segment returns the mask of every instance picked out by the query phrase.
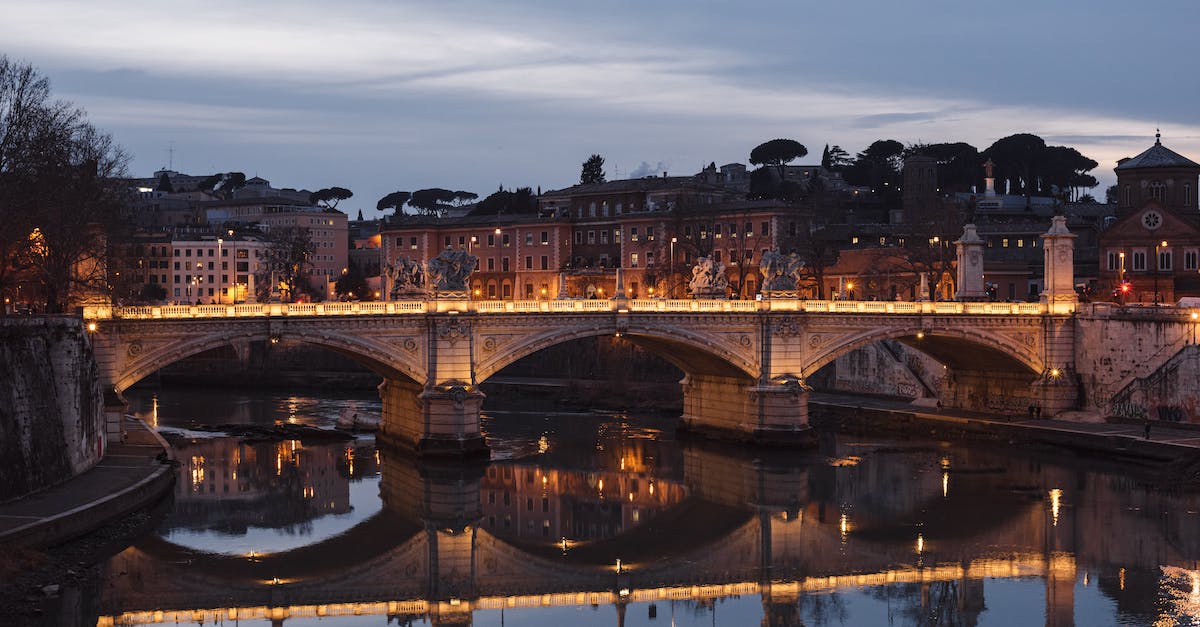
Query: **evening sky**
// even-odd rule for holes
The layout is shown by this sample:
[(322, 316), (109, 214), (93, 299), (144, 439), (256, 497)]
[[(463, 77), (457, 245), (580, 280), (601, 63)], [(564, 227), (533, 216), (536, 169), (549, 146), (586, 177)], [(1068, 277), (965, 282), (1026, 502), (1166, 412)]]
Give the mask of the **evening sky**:
[(193, 174), (236, 170), (270, 179), (276, 187), (349, 187), (356, 195), (340, 207), (374, 216), (375, 201), (390, 191), (442, 186), (486, 195), (501, 186), (557, 189), (577, 182), (581, 162), (594, 152), (606, 156), (609, 179), (651, 174), (692, 174), (708, 163), (746, 162), (751, 147), (774, 136), (798, 139), (810, 149), (804, 163), (818, 163), (823, 145), (838, 144), (853, 155), (880, 137), (912, 142), (966, 141), (982, 149), (1009, 133), (1033, 132), (1054, 144), (1068, 144), (1100, 162), (1098, 198), (1112, 181), (1115, 160), (1148, 148), (1159, 125), (1166, 146), (1200, 161), (1200, 121), (1196, 119), (1199, 4), (1193, 0), (1146, 2), (1012, 0), (1002, 3), (931, 1), (762, 2), (654, 1), (389, 2), (364, 0), (255, 2), (6, 0), (0, 22), (0, 53), (34, 64), (51, 79), (56, 95), (79, 105), (133, 155), (130, 173), (144, 177), (165, 166)]

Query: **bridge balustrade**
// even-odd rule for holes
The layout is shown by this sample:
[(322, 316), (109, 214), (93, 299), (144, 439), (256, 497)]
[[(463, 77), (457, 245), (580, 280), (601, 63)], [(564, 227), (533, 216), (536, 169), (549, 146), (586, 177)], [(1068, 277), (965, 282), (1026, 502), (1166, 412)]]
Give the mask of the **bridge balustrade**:
[(737, 313), (798, 311), (820, 313), (923, 314), (1022, 315), (1043, 315), (1049, 311), (1043, 303), (1007, 303), (946, 301), (930, 302), (772, 299), (762, 300), (642, 299), (485, 300), (481, 301), (445, 299), (446, 300), (303, 303), (270, 303), (223, 305), (175, 305), (116, 307), (105, 305), (83, 307), (83, 317), (88, 319), (246, 318), (251, 317), (298, 316), (398, 315), (454, 311), (484, 314), (605, 312), (610, 311), (652, 312)]

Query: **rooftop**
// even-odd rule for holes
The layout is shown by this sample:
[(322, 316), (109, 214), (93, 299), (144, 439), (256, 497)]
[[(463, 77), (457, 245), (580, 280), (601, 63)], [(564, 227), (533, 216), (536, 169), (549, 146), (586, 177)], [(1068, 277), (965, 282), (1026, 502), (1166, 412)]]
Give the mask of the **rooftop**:
[(1137, 156), (1119, 161), (1115, 169), (1116, 171), (1145, 168), (1166, 168), (1177, 167), (1200, 168), (1199, 164), (1161, 145), (1161, 136), (1157, 133), (1155, 144)]

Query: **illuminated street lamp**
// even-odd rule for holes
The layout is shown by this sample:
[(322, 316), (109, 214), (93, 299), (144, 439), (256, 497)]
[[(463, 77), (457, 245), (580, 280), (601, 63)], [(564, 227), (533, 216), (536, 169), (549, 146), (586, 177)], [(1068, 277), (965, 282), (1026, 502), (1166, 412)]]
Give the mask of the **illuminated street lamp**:
[(222, 257), (222, 251), (223, 239), (218, 237), (217, 242), (217, 262), (218, 266), (217, 291), (218, 304), (223, 304), (224, 276), (220, 273), (224, 271), (224, 267)]
[(1160, 255), (1160, 248), (1165, 248), (1169, 245), (1165, 239), (1155, 245), (1154, 287), (1154, 296), (1153, 303), (1156, 307), (1159, 303), (1158, 276), (1162, 265)]
[(673, 270), (674, 258), (674, 248), (677, 241), (677, 237), (672, 237), (670, 241), (669, 280), (668, 278), (669, 288), (668, 298), (674, 298), (674, 274)]

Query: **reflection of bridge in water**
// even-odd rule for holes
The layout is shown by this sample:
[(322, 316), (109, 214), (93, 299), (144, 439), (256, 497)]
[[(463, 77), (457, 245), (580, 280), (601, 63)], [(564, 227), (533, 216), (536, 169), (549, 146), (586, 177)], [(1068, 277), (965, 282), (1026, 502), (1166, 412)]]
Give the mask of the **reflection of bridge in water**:
[[(1047, 625), (1073, 625), (1075, 585), (1079, 568), (1155, 569), (1166, 564), (1194, 570), (1200, 551), (1200, 530), (1189, 520), (1166, 520), (1159, 514), (1167, 507), (1123, 479), (1075, 472), (1011, 458), (1006, 469), (984, 453), (966, 451), (920, 472), (915, 482), (895, 482), (895, 466), (875, 465), (842, 452), (831, 466), (818, 456), (799, 463), (746, 458), (703, 448), (688, 448), (684, 454), (684, 485), (649, 481), (641, 468), (624, 475), (596, 473), (592, 481), (538, 480), (540, 468), (509, 463), (478, 467), (418, 465), (407, 458), (382, 458), (384, 511), (341, 535), (317, 544), (271, 555), (217, 556), (197, 553), (158, 539), (137, 544), (112, 561), (113, 583), (103, 592), (101, 625), (187, 622), (266, 618), (278, 623), (294, 617), (375, 614), (427, 617), (433, 625), (469, 625), (476, 610), (614, 604), (620, 617), (629, 603), (687, 600), (705, 602), (737, 595), (760, 595), (766, 625), (798, 624), (798, 599), (810, 592), (911, 583), (925, 589), (940, 582), (955, 582), (957, 610), (966, 617), (983, 610), (984, 579), (1034, 576), (1045, 580)], [(621, 504), (620, 531), (565, 543), (539, 530), (538, 520), (563, 521), (565, 507), (541, 507), (540, 495), (561, 504), (566, 484), (595, 494), (570, 496)], [(505, 497), (490, 504), (491, 494), (506, 494), (514, 512), (529, 514), (510, 531), (499, 521)], [(658, 514), (632, 523), (634, 515), (658, 508)]]

